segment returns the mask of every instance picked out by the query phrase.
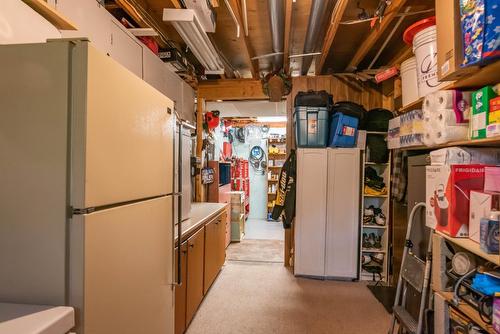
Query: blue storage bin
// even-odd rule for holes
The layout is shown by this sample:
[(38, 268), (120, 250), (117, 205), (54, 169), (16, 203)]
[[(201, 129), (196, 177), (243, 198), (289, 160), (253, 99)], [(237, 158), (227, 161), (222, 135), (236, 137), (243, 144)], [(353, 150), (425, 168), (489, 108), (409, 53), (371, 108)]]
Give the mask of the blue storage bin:
[(350, 116), (338, 112), (333, 115), (331, 122), (329, 141), (329, 147), (355, 147), (356, 143), (357, 133), (357, 129), (359, 120), (357, 118)]
[(314, 107), (296, 106), (294, 112), (294, 118), (296, 134), (296, 141), (297, 147), (314, 147), (319, 148), (327, 146), (329, 121), (329, 113), (327, 107)]

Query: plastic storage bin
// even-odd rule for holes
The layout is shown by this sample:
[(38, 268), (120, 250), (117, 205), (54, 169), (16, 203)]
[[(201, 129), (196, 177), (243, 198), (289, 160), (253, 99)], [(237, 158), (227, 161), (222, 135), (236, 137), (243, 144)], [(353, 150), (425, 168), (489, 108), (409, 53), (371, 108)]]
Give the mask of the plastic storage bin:
[(357, 129), (359, 120), (357, 118), (350, 116), (338, 112), (333, 115), (330, 126), (329, 147), (355, 147), (356, 145)]
[(296, 134), (296, 141), (297, 147), (314, 147), (319, 148), (327, 146), (329, 121), (329, 113), (327, 107), (313, 107), (297, 106), (295, 108), (294, 115)]

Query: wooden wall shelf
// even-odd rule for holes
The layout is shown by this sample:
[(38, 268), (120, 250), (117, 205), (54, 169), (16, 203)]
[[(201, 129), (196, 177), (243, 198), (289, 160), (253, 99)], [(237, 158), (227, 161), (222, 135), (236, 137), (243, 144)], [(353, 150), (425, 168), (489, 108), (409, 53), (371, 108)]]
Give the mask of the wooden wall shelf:
[(446, 144), (429, 147), (427, 146), (415, 146), (399, 148), (402, 150), (432, 150), (449, 147), (456, 146), (478, 146), (491, 147), (495, 147), (500, 145), (500, 135), (495, 137), (472, 140), (454, 141)]

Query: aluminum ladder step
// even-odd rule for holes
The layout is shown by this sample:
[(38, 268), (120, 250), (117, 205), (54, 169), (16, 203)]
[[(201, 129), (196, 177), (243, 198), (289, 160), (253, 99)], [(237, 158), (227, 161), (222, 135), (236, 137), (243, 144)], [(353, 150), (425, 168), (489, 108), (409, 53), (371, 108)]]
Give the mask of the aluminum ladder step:
[(400, 306), (396, 306), (393, 310), (394, 314), (401, 326), (405, 328), (409, 333), (414, 334), (417, 332), (417, 320), (414, 319), (407, 311), (404, 307)]

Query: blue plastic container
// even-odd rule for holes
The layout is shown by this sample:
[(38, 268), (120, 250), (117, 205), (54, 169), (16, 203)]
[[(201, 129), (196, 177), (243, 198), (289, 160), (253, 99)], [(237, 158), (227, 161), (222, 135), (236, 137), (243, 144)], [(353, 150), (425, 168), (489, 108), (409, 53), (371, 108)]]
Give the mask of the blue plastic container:
[(296, 133), (296, 141), (297, 147), (310, 147), (321, 148), (327, 146), (328, 139), (329, 113), (327, 107), (312, 107), (296, 106), (294, 112), (294, 118)]
[(357, 129), (359, 120), (357, 118), (350, 116), (338, 112), (333, 115), (330, 126), (329, 147), (355, 147), (356, 143), (357, 133)]

